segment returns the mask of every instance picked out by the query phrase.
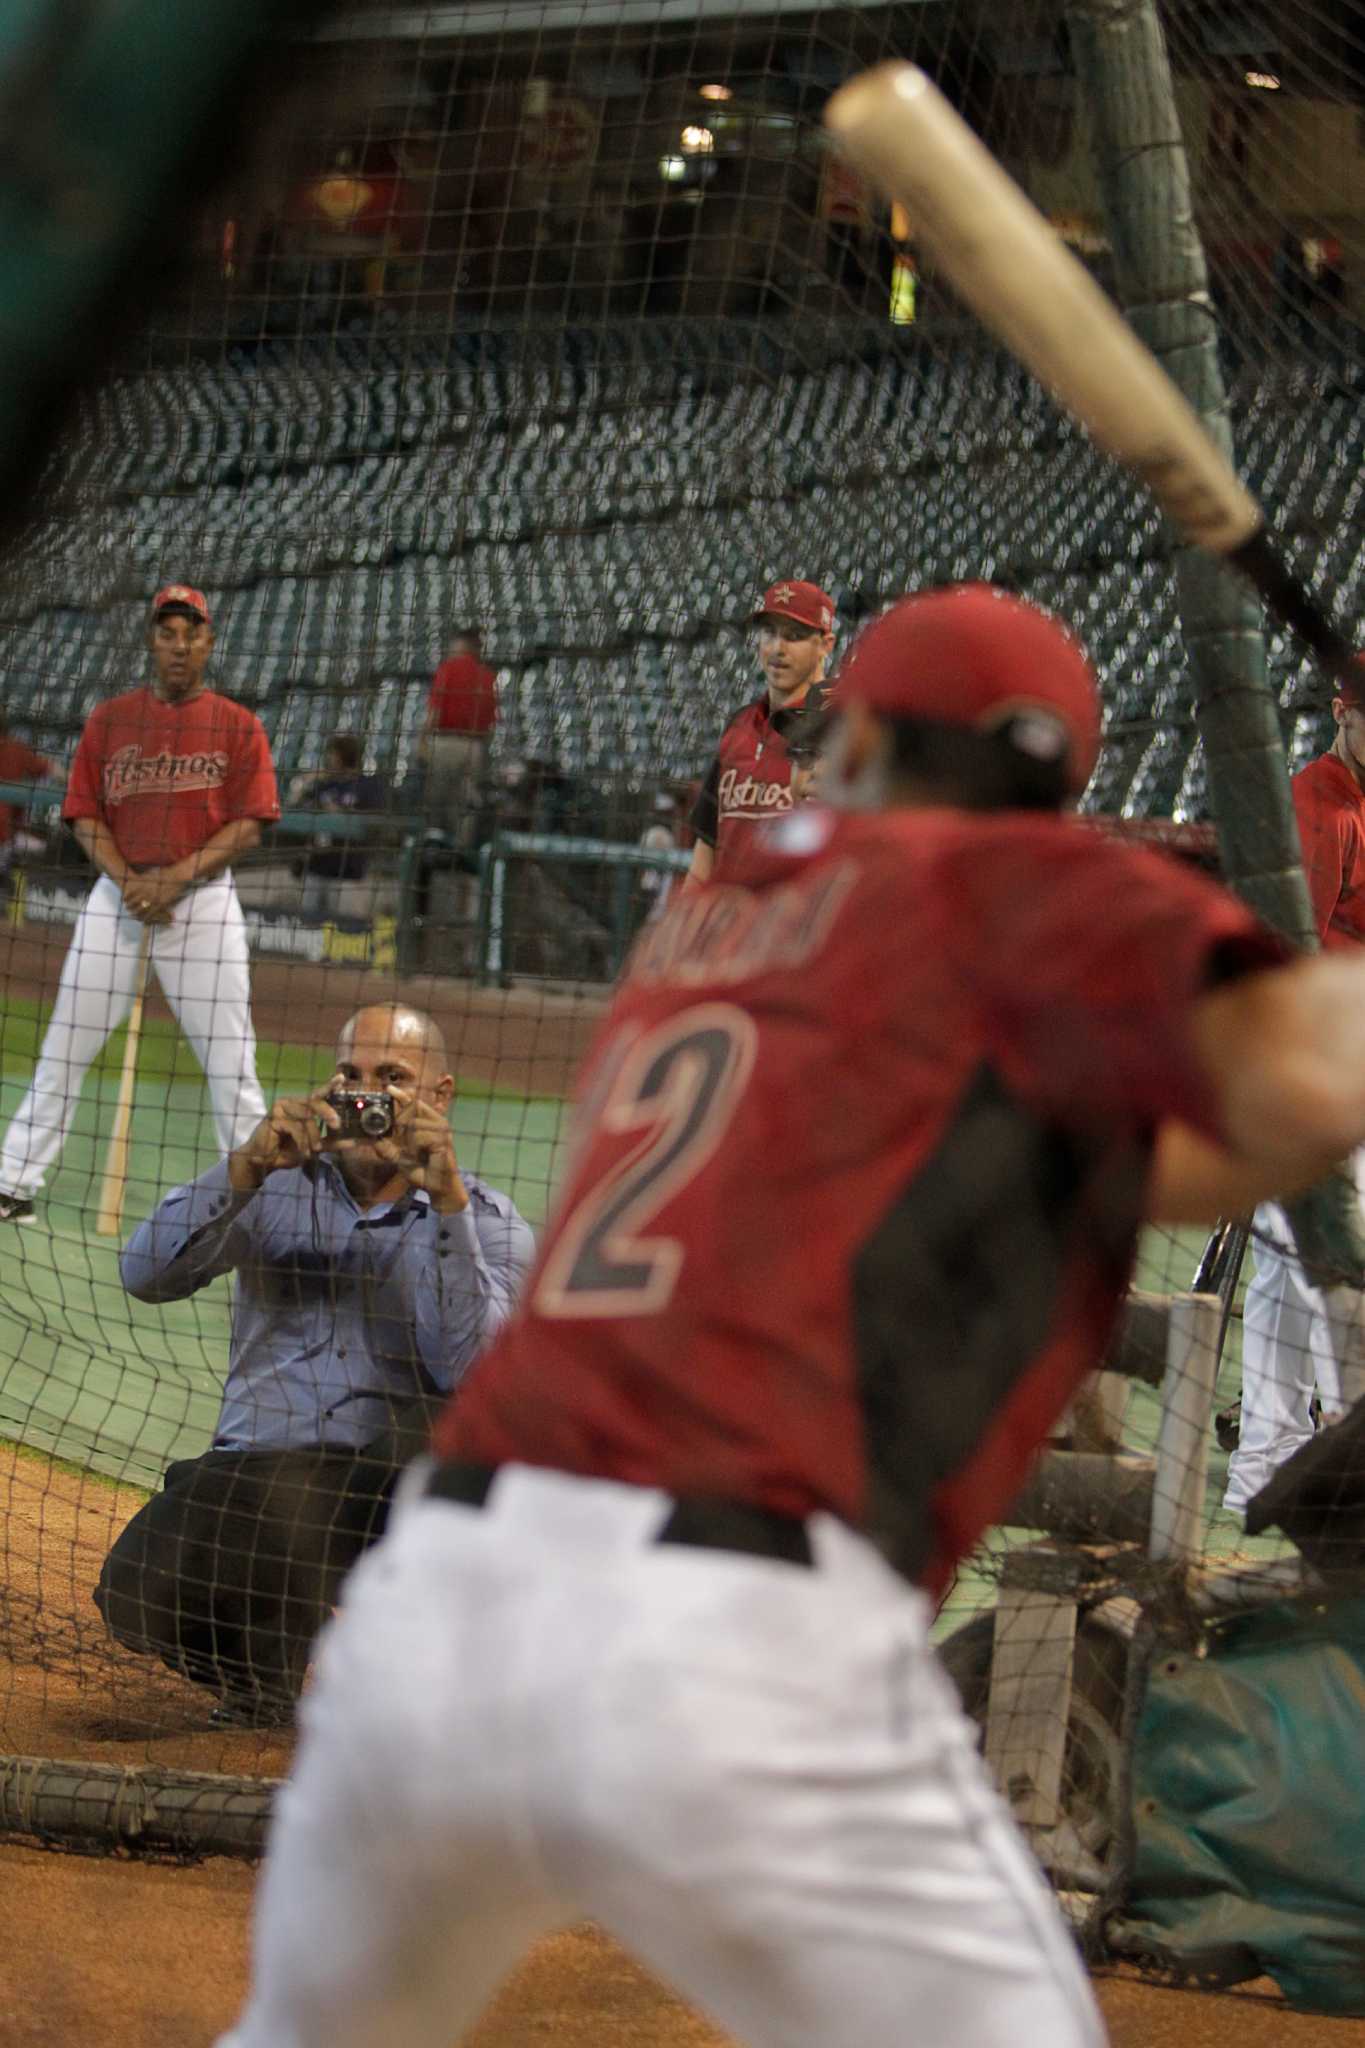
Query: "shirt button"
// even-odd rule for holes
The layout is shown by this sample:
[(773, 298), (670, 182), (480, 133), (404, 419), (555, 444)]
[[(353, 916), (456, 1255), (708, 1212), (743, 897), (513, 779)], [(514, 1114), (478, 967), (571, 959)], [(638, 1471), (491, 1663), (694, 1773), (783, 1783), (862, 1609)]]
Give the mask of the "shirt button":
[(450, 1234), (448, 1230), (442, 1230), (439, 1234), (439, 1241), (444, 1244), (449, 1242)]
[(347, 1354), (346, 1347), (338, 1347), (337, 1356), (340, 1360), (346, 1358)]

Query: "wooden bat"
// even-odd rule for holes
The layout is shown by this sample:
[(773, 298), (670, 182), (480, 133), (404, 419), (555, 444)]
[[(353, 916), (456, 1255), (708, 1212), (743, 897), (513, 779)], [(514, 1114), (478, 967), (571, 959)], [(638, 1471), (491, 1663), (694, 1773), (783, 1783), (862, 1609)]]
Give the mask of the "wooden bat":
[(1038, 377), (1102, 448), (1139, 475), (1185, 538), (1232, 563), (1256, 585), (1273, 612), (1296, 632), (1331, 674), (1351, 669), (1356, 652), (1280, 556), (1267, 533), (1261, 510), (1180, 392), (1092, 277), (921, 70), (905, 62), (890, 62), (860, 75), (835, 93), (824, 112), (826, 125), (850, 159), (909, 212), (914, 235), (980, 319)]
[(113, 1124), (98, 1199), (96, 1230), (101, 1235), (116, 1235), (120, 1233), (127, 1174), (131, 1121), (149, 958), (150, 928), (144, 927), (139, 949), (135, 974), (134, 998), (127, 1025), (123, 1062)]

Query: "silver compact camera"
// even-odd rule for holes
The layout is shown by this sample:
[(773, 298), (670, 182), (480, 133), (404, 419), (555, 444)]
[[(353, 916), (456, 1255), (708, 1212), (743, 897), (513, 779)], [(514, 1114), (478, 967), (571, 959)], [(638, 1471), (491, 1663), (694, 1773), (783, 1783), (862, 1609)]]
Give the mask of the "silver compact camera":
[(389, 1136), (394, 1128), (394, 1100), (387, 1092), (344, 1091), (331, 1092), (325, 1099), (338, 1115), (341, 1124), (333, 1136), (341, 1138), (376, 1140)]

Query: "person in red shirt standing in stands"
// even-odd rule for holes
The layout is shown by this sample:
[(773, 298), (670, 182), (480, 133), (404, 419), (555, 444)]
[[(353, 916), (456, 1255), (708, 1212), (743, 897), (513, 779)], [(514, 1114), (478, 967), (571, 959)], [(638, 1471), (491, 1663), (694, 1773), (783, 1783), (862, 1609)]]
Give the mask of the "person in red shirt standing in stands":
[[(53, 772), (53, 762), (27, 744), (11, 736), (6, 715), (0, 709), (0, 782), (34, 782), (44, 779)], [(0, 876), (7, 872), (12, 856), (16, 819), (16, 807), (10, 803), (0, 803)]]
[(696, 839), (684, 888), (708, 883), (720, 864), (730, 861), (757, 825), (792, 808), (791, 767), (783, 737), (822, 680), (835, 643), (835, 606), (829, 595), (813, 583), (783, 579), (768, 588), (753, 619), (758, 629), (758, 660), (767, 682), (763, 695), (740, 711), (725, 729), (689, 819)]
[(550, 1929), (593, 1918), (750, 2047), (1098, 2048), (1103, 2031), (1074, 1947), (978, 1756), (971, 1727), (928, 1642), (934, 1598), (1016, 1492), (1037, 1448), (1110, 1338), (1145, 1217), (1189, 1221), (1312, 1176), (1365, 1135), (1365, 959), (1296, 960), (1226, 891), (1059, 814), (1088, 780), (1099, 746), (1098, 692), (1080, 648), (1049, 615), (982, 585), (903, 600), (860, 637), (838, 681), (821, 797), (759, 833), (734, 878), (682, 896), (643, 934), (584, 1070), (572, 1162), (521, 1307), (437, 1424), (435, 1463), (414, 1468), (384, 1540), (359, 1567), (322, 1641), (294, 1778), (280, 1802), (258, 1905), (254, 1993), (226, 2048), (443, 2048), (464, 2033), (525, 1944)]
[(34, 1217), (34, 1197), (66, 1140), (89, 1066), (129, 1012), (145, 957), (206, 1076), (220, 1146), (225, 1153), (243, 1142), (266, 1112), (257, 1076), (246, 931), (229, 864), (258, 844), (262, 824), (280, 816), (270, 747), (260, 721), (245, 708), (205, 687), (204, 674), (213, 646), (209, 609), (201, 591), (175, 583), (156, 593), (149, 638), (155, 680), (95, 706), (77, 746), (62, 812), (99, 875), (75, 926), (34, 1078), (0, 1145), (0, 1221), (27, 1223)]
[[(1314, 1398), (1328, 1421), (1339, 1417), (1345, 1404), (1339, 1368), (1321, 1293), (1298, 1259), (1288, 1218), (1279, 1205), (1263, 1204), (1255, 1214), (1252, 1236), (1253, 1274), (1246, 1291), (1242, 1328), (1242, 1391), (1237, 1444), (1231, 1455), (1223, 1506), (1241, 1514), (1278, 1468), (1315, 1434)], [(1319, 938), (1324, 950), (1357, 949), (1365, 940), (1365, 670), (1359, 682), (1342, 683), (1332, 705), (1336, 728), (1332, 747), (1293, 777), (1291, 785), (1305, 873)], [(1357, 1154), (1354, 1165), (1358, 1189), (1365, 1205), (1365, 1155)]]
[(465, 628), (454, 636), (447, 657), (438, 667), (433, 678), (421, 743), (426, 763), (425, 807), (432, 826), (444, 831), (456, 845), (467, 849), (472, 837), (474, 799), (485, 770), (488, 750), (498, 713), (495, 672), (480, 660), (481, 638), (477, 629)]

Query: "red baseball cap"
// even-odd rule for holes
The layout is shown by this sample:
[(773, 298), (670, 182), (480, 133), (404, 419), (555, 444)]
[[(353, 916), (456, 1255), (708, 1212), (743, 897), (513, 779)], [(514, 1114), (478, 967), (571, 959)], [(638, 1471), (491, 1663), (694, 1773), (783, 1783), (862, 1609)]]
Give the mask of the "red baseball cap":
[(833, 599), (821, 588), (810, 582), (784, 579), (766, 588), (761, 603), (752, 616), (755, 621), (767, 616), (786, 618), (824, 633), (833, 630), (836, 610)]
[(859, 634), (842, 663), (830, 700), (833, 710), (857, 701), (884, 715), (989, 730), (1011, 723), (1014, 745), (1039, 760), (1066, 758), (1070, 790), (1078, 795), (1090, 780), (1100, 748), (1100, 702), (1095, 675), (1078, 641), (1060, 620), (1037, 606), (982, 582), (911, 595), (892, 605)]
[(206, 625), (212, 622), (207, 602), (202, 592), (188, 585), (172, 583), (157, 591), (152, 603), (152, 615), (154, 619), (164, 610), (173, 606), (183, 607), (201, 618)]

